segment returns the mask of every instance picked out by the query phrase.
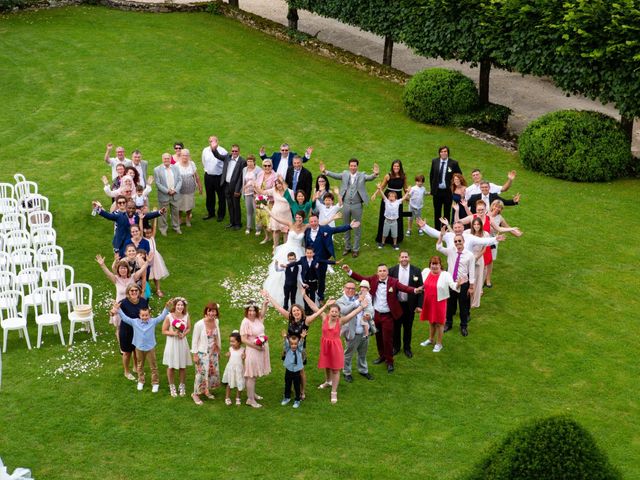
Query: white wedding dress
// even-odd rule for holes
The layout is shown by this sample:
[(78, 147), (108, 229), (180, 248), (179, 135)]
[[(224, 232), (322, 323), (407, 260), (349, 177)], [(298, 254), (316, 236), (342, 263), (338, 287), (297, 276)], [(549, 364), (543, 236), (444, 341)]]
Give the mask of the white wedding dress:
[[(300, 233), (296, 233), (290, 228), (287, 237), (287, 241), (283, 244), (278, 246), (275, 250), (274, 255), (269, 266), (268, 276), (263, 285), (263, 288), (268, 291), (273, 298), (282, 306), (284, 302), (284, 295), (283, 290), (285, 279), (285, 271), (276, 271), (274, 262), (277, 260), (279, 264), (286, 265), (288, 262), (287, 257), (288, 253), (293, 252), (298, 260), (304, 253), (304, 231)], [(300, 288), (298, 288), (296, 299), (296, 303), (303, 305), (302, 293)]]

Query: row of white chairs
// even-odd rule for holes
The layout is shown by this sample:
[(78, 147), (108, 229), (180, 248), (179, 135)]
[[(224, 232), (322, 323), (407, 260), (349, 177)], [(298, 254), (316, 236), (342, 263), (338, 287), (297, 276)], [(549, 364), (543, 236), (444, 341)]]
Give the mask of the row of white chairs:
[(0, 250), (9, 254), (15, 250), (21, 248), (28, 248), (32, 247), (37, 250), (40, 247), (48, 245), (56, 245), (57, 241), (57, 232), (53, 227), (43, 226), (31, 231), (23, 230), (14, 230), (5, 234), (0, 234)]
[[(69, 298), (69, 304), (67, 316), (70, 323), (69, 345), (73, 345), (73, 338), (78, 324), (88, 327), (92, 335), (93, 340), (96, 341), (96, 335), (92, 309), (93, 291), (90, 285), (82, 283), (74, 283), (65, 288), (64, 295)], [(50, 286), (36, 288), (32, 294), (34, 298), (35, 321), (38, 327), (37, 348), (40, 348), (42, 336), (43, 327), (51, 326), (58, 331), (62, 345), (65, 345), (59, 303), (56, 298), (61, 292)], [(32, 349), (27, 327), (27, 317), (18, 309), (22, 293), (16, 290), (5, 290), (0, 292), (0, 325), (3, 331), (3, 352), (6, 352), (8, 332), (12, 330), (18, 330), (25, 338), (28, 349)]]

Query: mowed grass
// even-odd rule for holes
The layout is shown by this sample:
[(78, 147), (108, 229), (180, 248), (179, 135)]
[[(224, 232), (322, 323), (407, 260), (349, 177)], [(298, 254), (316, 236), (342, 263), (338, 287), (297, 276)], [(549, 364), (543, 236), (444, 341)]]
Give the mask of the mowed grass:
[[(152, 168), (177, 139), (185, 142), (197, 164), (209, 135), (216, 134), (224, 146), (237, 142), (245, 155), (264, 145), (272, 152), (284, 140), (299, 152), (311, 144), (316, 149), (308, 166), (316, 175), (319, 159), (333, 170), (343, 170), (349, 157), (357, 157), (366, 171), (377, 161), (385, 173), (394, 158), (401, 158), (410, 177), (427, 171), (439, 145), (447, 144), (467, 175), (477, 166), (495, 183), (501, 183), (512, 168), (519, 174), (510, 194), (522, 192), (522, 205), (504, 210), (508, 221), (526, 233), (501, 245), (492, 290), (487, 290), (480, 309), (474, 311), (469, 337), (463, 339), (456, 330), (446, 335), (444, 352), (436, 355), (418, 346), (427, 330), (416, 321), (413, 360), (399, 356), (394, 376), (371, 364), (376, 381), (340, 385), (338, 406), (330, 406), (327, 393), (315, 390), (323, 375), (315, 367), (321, 328), (316, 323), (311, 329), (308, 399), (298, 411), (279, 405), (283, 380), (278, 334), (284, 323), (272, 311), (268, 317), (273, 373), (257, 383), (264, 400), (264, 409), (226, 407), (220, 399), (198, 408), (188, 399), (170, 399), (161, 367), (161, 394), (137, 393), (133, 383), (123, 379), (115, 340), (104, 309), (97, 311), (98, 344), (79, 333), (71, 353), (47, 330), (43, 348), (29, 352), (14, 331), (3, 359), (4, 372), (0, 401), (0, 456), (11, 468), (29, 466), (38, 479), (210, 478), (216, 476), (286, 478), (457, 478), (481, 457), (486, 446), (529, 418), (567, 412), (590, 430), (626, 478), (640, 478), (637, 339), (639, 333), (637, 179), (601, 184), (571, 184), (522, 170), (516, 156), (450, 129), (432, 128), (412, 122), (402, 113), (401, 88), (250, 30), (229, 19), (203, 14), (143, 14), (98, 8), (80, 7), (15, 14), (0, 18), (0, 137), (1, 181), (9, 181), (16, 171), (39, 183), (41, 192), (49, 197), (65, 259), (76, 271), (76, 280), (91, 283), (102, 305), (114, 290), (93, 260), (96, 253), (109, 254), (112, 224), (90, 216), (90, 200), (104, 200), (99, 177), (110, 172), (102, 160), (106, 142), (141, 149)], [(221, 302), (223, 337), (240, 325), (242, 310), (232, 307), (223, 280), (245, 281), (254, 267), (266, 264), (270, 250), (242, 232), (229, 233), (220, 224), (200, 221), (205, 212), (203, 196), (197, 200), (194, 226), (182, 235), (159, 239), (158, 244), (172, 274), (164, 283), (165, 293), (188, 297), (194, 321), (208, 300)], [(363, 254), (350, 264), (360, 273), (371, 274), (380, 261), (396, 262), (395, 252), (373, 248), (378, 204), (365, 209)], [(102, 365), (76, 377), (51, 374), (79, 351), (88, 361), (97, 357)], [(405, 241), (415, 263), (422, 267), (435, 250), (433, 240), (414, 235)], [(36, 330), (30, 316), (30, 337), (35, 344)], [(424, 218), (433, 217), (427, 198)], [(165, 343), (158, 331), (160, 359)], [(190, 389), (194, 373), (189, 369), (187, 382)], [(368, 359), (376, 358), (373, 344)]]

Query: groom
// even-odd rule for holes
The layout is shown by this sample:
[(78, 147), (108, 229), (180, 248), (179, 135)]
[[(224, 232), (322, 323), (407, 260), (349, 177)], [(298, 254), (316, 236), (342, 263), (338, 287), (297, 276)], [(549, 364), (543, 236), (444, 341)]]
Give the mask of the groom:
[(309, 219), (310, 228), (305, 231), (305, 246), (314, 248), (314, 259), (320, 262), (317, 269), (318, 283), (317, 298), (321, 303), (324, 299), (325, 286), (327, 267), (327, 263), (321, 260), (328, 260), (332, 257), (335, 257), (332, 235), (336, 233), (341, 233), (359, 227), (360, 222), (354, 220), (348, 225), (343, 225), (338, 227), (320, 226), (317, 214), (312, 213)]

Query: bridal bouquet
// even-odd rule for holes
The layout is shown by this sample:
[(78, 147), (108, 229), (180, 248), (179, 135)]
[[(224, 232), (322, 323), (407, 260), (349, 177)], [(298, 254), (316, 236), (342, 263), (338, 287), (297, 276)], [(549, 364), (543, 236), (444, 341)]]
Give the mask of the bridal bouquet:
[(172, 322), (171, 325), (180, 332), (182, 333), (186, 330), (187, 324), (184, 320), (175, 318)]
[(258, 346), (261, 346), (265, 344), (268, 340), (268, 339), (267, 335), (262, 334), (262, 335), (257, 336), (255, 340), (255, 344)]
[(272, 198), (267, 195), (258, 195), (255, 199), (256, 207), (259, 209), (265, 209), (272, 200)]

